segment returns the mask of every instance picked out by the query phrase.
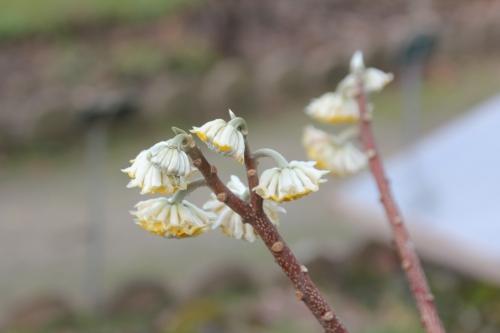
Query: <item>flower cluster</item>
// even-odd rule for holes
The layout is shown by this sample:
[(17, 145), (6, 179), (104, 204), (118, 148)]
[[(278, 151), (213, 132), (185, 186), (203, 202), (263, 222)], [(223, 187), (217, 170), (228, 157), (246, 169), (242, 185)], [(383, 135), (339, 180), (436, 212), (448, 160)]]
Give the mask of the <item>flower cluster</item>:
[(330, 172), (323, 170), (315, 169), (316, 161), (310, 161), (306, 162), (300, 161), (291, 161), (288, 165), (269, 169), (263, 172), (259, 185), (253, 190), (264, 199), (269, 199), (277, 202), (290, 201), (300, 198), (312, 192), (316, 192), (319, 188), (319, 184), (326, 181), (321, 177)]
[(206, 231), (214, 218), (214, 214), (204, 211), (193, 204), (185, 200), (178, 202), (170, 198), (161, 197), (139, 202), (136, 206), (136, 211), (131, 212), (136, 218), (137, 224), (144, 229), (156, 235), (168, 238), (182, 238), (196, 236)]
[[(319, 97), (312, 100), (305, 108), (305, 112), (315, 120), (329, 124), (354, 124), (360, 121), (360, 114), (356, 100), (361, 88), (365, 93), (380, 92), (393, 78), (392, 73), (387, 73), (375, 68), (365, 68), (362, 52), (358, 51), (352, 57), (350, 65), (350, 72), (338, 85), (336, 91), (326, 93)], [(337, 135), (331, 135), (313, 127), (307, 127), (304, 132), (303, 143), (310, 158), (318, 162), (318, 167), (331, 171), (334, 176), (347, 176), (358, 172), (366, 166), (367, 160), (365, 155), (353, 142), (353, 132), (350, 127)]]
[(121, 170), (131, 178), (127, 188), (139, 187), (142, 194), (177, 194), (171, 198), (160, 197), (139, 202), (136, 206), (136, 210), (130, 213), (135, 216), (137, 225), (154, 234), (168, 238), (182, 238), (196, 236), (209, 229), (210, 222), (214, 219), (213, 215), (202, 210), (193, 204), (176, 195), (187, 191), (193, 171), (189, 158), (182, 148), (187, 138), (186, 134), (181, 133), (169, 140), (160, 142), (147, 149), (140, 152), (135, 159), (131, 160), (131, 167)]
[(303, 138), (303, 144), (306, 148), (307, 153), (310, 158), (317, 161), (318, 168), (330, 170), (333, 175), (341, 177), (357, 173), (365, 167), (367, 163), (367, 156), (348, 139), (352, 133), (349, 128), (337, 135), (332, 135), (324, 131), (318, 129), (312, 126), (305, 127)]
[[(189, 175), (191, 170), (188, 157), (180, 148), (171, 146), (172, 140), (161, 142), (146, 150), (141, 151), (135, 159), (131, 160), (131, 166), (121, 171), (128, 174), (131, 179), (127, 186), (129, 188), (137, 187), (141, 188), (141, 194), (155, 193), (172, 194), (187, 187), (185, 177)], [(170, 157), (168, 161), (164, 161), (163, 157), (167, 155)], [(169, 162), (169, 166), (164, 164)], [(187, 160), (187, 167), (185, 164)]]
[(222, 119), (218, 119), (208, 122), (200, 127), (193, 127), (191, 132), (197, 135), (199, 139), (206, 143), (210, 149), (223, 154), (234, 158), (241, 163), (243, 163), (245, 146), (244, 137), (244, 133), (246, 133), (246, 125), (244, 121), (241, 117), (236, 117), (234, 113), (229, 109), (230, 119), (229, 123)]
[[(135, 159), (131, 160), (131, 165), (123, 170), (131, 179), (127, 187), (137, 187), (141, 189), (141, 194), (164, 194), (170, 197), (159, 197), (139, 202), (131, 213), (135, 217), (137, 225), (153, 234), (167, 238), (186, 238), (200, 235), (209, 230), (218, 229), (227, 236), (252, 242), (258, 237), (254, 228), (215, 195), (200, 208), (183, 198), (197, 187), (205, 184), (205, 180), (191, 180), (195, 170), (187, 153), (195, 144), (191, 135), (174, 127), (175, 137), (158, 143), (140, 152)], [(258, 186), (251, 188), (244, 185), (238, 177), (232, 176), (226, 187), (241, 200), (249, 202), (251, 190), (263, 198), (263, 211), (275, 226), (279, 221), (279, 214), (286, 212), (278, 203), (300, 198), (310, 193), (318, 191), (319, 184), (327, 180), (322, 177), (329, 172), (315, 168), (316, 161), (288, 161), (278, 152), (267, 148), (256, 151), (252, 158), (272, 157), (279, 166), (263, 171)], [(218, 119), (206, 123), (199, 127), (194, 127), (191, 131), (212, 150), (243, 163), (246, 147), (247, 125), (243, 118), (237, 116), (229, 109), (230, 120)]]

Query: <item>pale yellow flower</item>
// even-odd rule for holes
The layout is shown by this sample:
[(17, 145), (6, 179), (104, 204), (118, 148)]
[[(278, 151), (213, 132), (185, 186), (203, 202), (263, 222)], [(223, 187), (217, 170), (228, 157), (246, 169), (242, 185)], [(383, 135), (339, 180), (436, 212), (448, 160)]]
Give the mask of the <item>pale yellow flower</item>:
[(158, 166), (152, 163), (151, 158), (151, 152), (148, 150), (144, 150), (139, 153), (135, 159), (131, 160), (131, 166), (122, 170), (122, 172), (126, 173), (131, 179), (126, 188), (141, 187), (141, 194), (154, 193), (171, 194), (186, 188), (187, 184), (183, 177), (169, 175)]
[(393, 80), (393, 73), (387, 73), (375, 68), (365, 68), (362, 52), (358, 51), (352, 57), (350, 66), (351, 68), (351, 73), (344, 78), (339, 84), (337, 90), (340, 93), (347, 96), (355, 96), (358, 91), (358, 76), (362, 79), (364, 91), (368, 93), (381, 91), (385, 86)]
[(192, 170), (189, 158), (185, 152), (181, 148), (176, 137), (167, 141), (160, 142), (156, 144), (149, 149), (151, 153), (151, 162), (160, 168), (162, 171), (168, 175), (181, 176), (188, 176), (192, 171)]
[(308, 125), (304, 132), (303, 141), (308, 157), (316, 161), (319, 168), (331, 171), (333, 175), (342, 177), (354, 174), (366, 167), (367, 163), (367, 156), (353, 144), (345, 139), (348, 139), (342, 135), (334, 136)]
[(300, 198), (312, 192), (316, 192), (319, 188), (320, 183), (327, 182), (322, 177), (330, 171), (315, 169), (316, 161), (291, 161), (285, 166), (275, 167), (264, 171), (260, 179), (259, 185), (253, 189), (259, 195), (263, 198), (272, 200), (277, 202), (290, 201)]
[(307, 106), (305, 110), (306, 114), (319, 121), (326, 123), (333, 124), (354, 123), (358, 121), (360, 117), (359, 110), (356, 101), (350, 98), (336, 92), (328, 92), (319, 97), (312, 100)]
[(209, 148), (224, 155), (232, 157), (243, 164), (244, 158), (245, 142), (243, 132), (247, 129), (242, 127), (243, 122), (242, 118), (236, 117), (230, 109), (229, 111), (231, 119), (228, 123), (222, 119), (217, 119), (206, 123), (200, 127), (193, 127), (191, 132), (197, 135), (202, 141), (206, 143)]
[(162, 197), (139, 202), (136, 206), (136, 210), (130, 213), (136, 217), (136, 224), (145, 230), (157, 235), (168, 238), (182, 238), (198, 236), (208, 230), (213, 219), (215, 217), (213, 213), (207, 212), (199, 208), (186, 200), (179, 202), (174, 202), (170, 199)]
[[(241, 216), (236, 213), (226, 205), (218, 200), (215, 195), (212, 194), (212, 199), (207, 202), (203, 207), (205, 209), (214, 212), (217, 216), (212, 226), (213, 229), (220, 228), (225, 235), (238, 239), (242, 239), (251, 242), (255, 241), (257, 236), (252, 225), (243, 222)], [(246, 200), (249, 198), (249, 194), (248, 187), (243, 184), (237, 176), (232, 175), (230, 180), (227, 184), (227, 187), (236, 195), (241, 199)], [(276, 226), (279, 222), (279, 213), (285, 213), (286, 211), (276, 203), (265, 199), (263, 203), (263, 208), (270, 221)]]

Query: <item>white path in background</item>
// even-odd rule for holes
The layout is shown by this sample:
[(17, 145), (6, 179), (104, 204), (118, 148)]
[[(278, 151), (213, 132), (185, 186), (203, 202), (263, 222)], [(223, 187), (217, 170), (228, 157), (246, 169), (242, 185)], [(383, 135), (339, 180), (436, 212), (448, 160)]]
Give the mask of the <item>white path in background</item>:
[[(429, 237), (436, 236), (438, 244), (431, 244), (435, 256), (447, 261), (458, 261), (454, 264), (469, 266), (466, 270), (473, 274), (477, 268), (472, 261), (475, 255), (479, 266), (480, 259), (496, 267), (481, 267), (493, 274), (497, 272), (497, 279), (500, 283), (500, 94), (475, 108), (461, 118), (436, 131), (414, 146), (386, 163), (391, 185), (404, 216), (413, 229), (420, 234)], [(345, 185), (344, 205), (354, 207), (365, 207), (365, 211), (372, 212), (379, 220), (383, 220), (383, 212), (378, 206), (376, 189), (370, 175), (366, 174)], [(439, 248), (439, 242), (454, 244), (453, 248)], [(425, 250), (425, 244), (417, 244)], [(448, 254), (442, 252), (450, 250)]]

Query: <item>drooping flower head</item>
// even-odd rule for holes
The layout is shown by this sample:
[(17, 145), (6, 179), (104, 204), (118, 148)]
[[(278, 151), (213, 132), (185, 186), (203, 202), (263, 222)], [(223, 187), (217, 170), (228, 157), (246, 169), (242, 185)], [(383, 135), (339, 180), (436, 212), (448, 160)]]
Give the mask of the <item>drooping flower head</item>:
[(306, 114), (319, 121), (332, 124), (354, 123), (359, 120), (360, 116), (357, 104), (353, 99), (345, 96), (337, 92), (328, 92), (319, 97), (314, 99), (307, 105), (305, 110)]
[(328, 165), (328, 169), (336, 176), (342, 177), (358, 173), (360, 171), (366, 167), (367, 163), (367, 156), (353, 144), (349, 142), (343, 145), (338, 147), (334, 154), (327, 159)]
[(131, 160), (131, 166), (122, 170), (122, 172), (126, 173), (131, 179), (126, 188), (141, 187), (141, 194), (152, 193), (172, 194), (178, 191), (186, 188), (186, 182), (184, 177), (179, 176), (169, 175), (158, 166), (151, 162), (152, 154), (150, 150), (144, 150), (139, 153), (135, 159)]
[(327, 182), (322, 177), (330, 171), (315, 169), (316, 161), (296, 161), (286, 162), (286, 159), (280, 163), (279, 167), (275, 167), (264, 171), (261, 176), (258, 186), (254, 188), (254, 191), (263, 198), (272, 200), (277, 202), (290, 201), (298, 199), (312, 192), (318, 191), (320, 183)]
[(333, 175), (341, 177), (354, 174), (366, 167), (367, 163), (367, 156), (351, 142), (349, 141), (351, 134), (349, 128), (338, 135), (331, 135), (312, 126), (307, 126), (304, 132), (303, 139), (303, 143), (309, 158), (316, 160), (319, 168), (331, 171)]
[(241, 163), (243, 163), (244, 159), (245, 142), (244, 137), (247, 131), (245, 122), (242, 118), (234, 116), (236, 115), (229, 109), (231, 120), (227, 122), (222, 119), (217, 119), (206, 123), (200, 127), (193, 127), (191, 132), (197, 135), (202, 141), (206, 143), (209, 148), (217, 152), (234, 158)]
[(136, 224), (145, 230), (162, 237), (169, 238), (182, 238), (198, 236), (208, 230), (214, 218), (214, 214), (203, 210), (188, 201), (184, 200), (177, 202), (170, 199), (161, 197), (139, 202), (136, 206), (136, 210), (130, 213), (136, 217)]
[(165, 173), (168, 175), (181, 176), (188, 176), (192, 171), (192, 170), (188, 155), (183, 151), (181, 146), (185, 136), (184, 134), (180, 134), (169, 140), (160, 142), (152, 146), (149, 150), (151, 153), (151, 162), (160, 168)]
[(331, 136), (327, 133), (312, 126), (307, 126), (304, 130), (302, 141), (304, 147), (305, 147), (308, 157), (317, 162), (316, 166), (321, 169), (329, 169), (328, 164), (325, 157), (332, 154)]
[(393, 73), (387, 73), (375, 68), (365, 68), (363, 59), (363, 55), (360, 51), (356, 51), (351, 59), (350, 68), (350, 74), (345, 77), (339, 84), (336, 90), (343, 95), (352, 97), (356, 95), (359, 89), (358, 82), (358, 77), (362, 80), (364, 91), (367, 93), (377, 92), (382, 90), (385, 86), (393, 80)]
[[(225, 235), (238, 239), (243, 239), (252, 243), (257, 237), (253, 227), (248, 223), (244, 223), (240, 215), (236, 213), (226, 205), (218, 200), (215, 195), (212, 194), (212, 199), (207, 202), (203, 207), (205, 209), (214, 212), (217, 216), (212, 226), (213, 229), (220, 228)], [(230, 180), (227, 184), (227, 187), (236, 195), (241, 199), (246, 200), (249, 198), (249, 193), (248, 189), (237, 176), (232, 175)], [(263, 206), (264, 211), (271, 222), (276, 225), (279, 223), (279, 213), (285, 213), (285, 210), (276, 203), (264, 199)]]

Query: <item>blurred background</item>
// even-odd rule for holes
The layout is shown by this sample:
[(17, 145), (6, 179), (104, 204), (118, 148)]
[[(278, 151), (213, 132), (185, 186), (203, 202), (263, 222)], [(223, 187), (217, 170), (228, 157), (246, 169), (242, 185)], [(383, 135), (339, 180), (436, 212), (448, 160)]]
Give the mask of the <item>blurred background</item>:
[[(500, 92), (500, 0), (387, 0), (379, 1), (357, 0), (140, 0), (0, 0), (0, 331), (8, 333), (133, 332), (201, 333), (220, 332), (320, 332), (319, 327), (304, 306), (295, 300), (294, 293), (260, 242), (251, 244), (228, 238), (216, 232), (182, 241), (160, 239), (137, 228), (128, 212), (141, 198), (137, 191), (126, 189), (127, 177), (119, 171), (142, 149), (171, 136), (171, 125), (187, 129), (214, 118), (226, 118), (228, 107), (248, 120), (252, 147), (268, 146), (282, 151), (289, 159), (305, 159), (300, 137), (304, 126), (312, 122), (302, 111), (310, 99), (332, 89), (347, 72), (350, 55), (357, 49), (363, 50), (367, 64), (395, 73), (396, 81), (375, 98), (375, 129), (384, 157), (402, 154), (429, 134), (451, 124)], [(373, 215), (365, 213), (362, 224), (352, 211), (365, 212), (363, 203), (346, 209), (332, 209), (331, 203), (348, 191), (347, 183), (332, 179), (318, 193), (285, 206), (288, 215), (282, 217), (281, 231), (352, 332), (381, 333), (422, 332), (415, 307), (390, 244), (365, 229)], [(483, 249), (480, 236), (469, 248), (478, 256), (464, 256), (448, 247), (446, 235), (440, 234), (427, 244), (439, 250), (424, 253), (424, 262), (445, 324), (450, 332), (500, 333), (500, 256), (499, 247)], [(486, 189), (500, 186), (497, 156), (491, 164), (474, 166), (463, 174), (465, 194), (474, 186), (474, 179), (490, 175)], [(498, 208), (483, 219), (480, 204), (470, 206), (466, 230), (473, 230), (482, 223), (490, 227), (489, 237), (500, 234)], [(487, 140), (473, 143), (486, 156), (499, 155), (492, 145), (500, 140), (497, 131), (489, 129)], [(226, 181), (231, 173), (243, 174), (236, 164), (209, 153)], [(457, 154), (441, 154), (437, 162), (441, 168), (455, 168), (460, 149)], [(201, 205), (209, 194), (205, 189), (194, 193), (192, 200)], [(489, 106), (488, 114), (500, 115), (500, 102)], [(417, 232), (434, 235), (432, 227), (418, 228)], [(425, 197), (435, 204), (431, 185)], [(416, 213), (426, 214), (428, 207), (423, 204)], [(383, 216), (381, 208), (375, 205), (374, 215)], [(488, 200), (500, 200), (498, 190)], [(427, 248), (426, 243), (418, 241), (418, 249)], [(475, 274), (486, 267), (490, 274)], [(466, 265), (449, 265), (454, 260)]]

